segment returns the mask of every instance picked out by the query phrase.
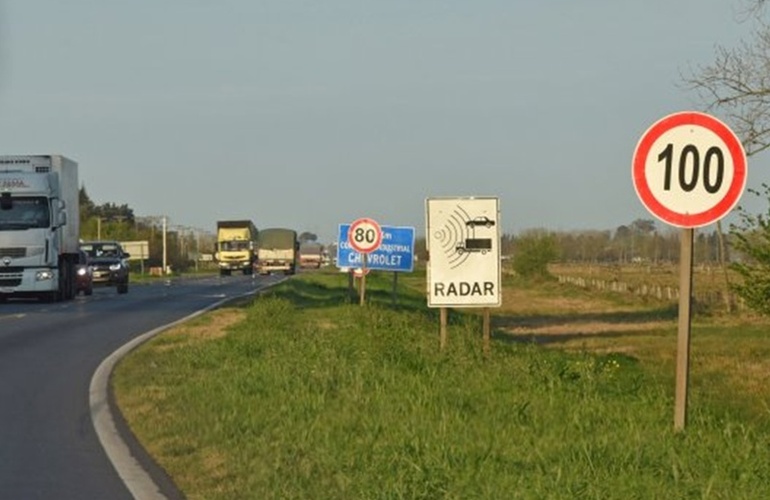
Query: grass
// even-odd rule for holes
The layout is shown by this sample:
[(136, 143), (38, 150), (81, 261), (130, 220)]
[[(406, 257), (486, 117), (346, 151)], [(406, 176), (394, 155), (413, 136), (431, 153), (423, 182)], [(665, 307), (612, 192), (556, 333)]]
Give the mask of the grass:
[[(327, 499), (466, 498), (768, 498), (770, 490), (765, 477), (770, 466), (767, 412), (768, 343), (763, 336), (764, 323), (695, 322), (693, 330), (690, 418), (685, 433), (673, 431), (673, 403), (676, 318), (669, 305), (597, 293), (547, 282), (535, 285), (507, 278), (503, 306), (494, 315), (495, 342), (490, 356), (483, 355), (477, 311), (452, 312), (447, 350), (438, 351), (437, 311), (425, 309), (424, 274), (400, 278), (398, 306), (391, 303), (389, 276), (371, 275), (367, 281), (367, 306), (350, 303), (343, 274), (300, 275), (244, 307), (224, 308), (149, 342), (120, 364), (113, 380), (118, 402), (135, 433), (190, 499), (301, 498)], [(628, 323), (642, 325), (641, 330), (624, 330)]]

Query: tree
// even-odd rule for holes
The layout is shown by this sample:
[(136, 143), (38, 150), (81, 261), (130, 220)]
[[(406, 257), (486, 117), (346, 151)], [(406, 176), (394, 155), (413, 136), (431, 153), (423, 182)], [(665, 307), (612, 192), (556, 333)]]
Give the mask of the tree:
[(317, 241), (318, 238), (316, 234), (309, 232), (306, 231), (301, 233), (298, 237), (298, 241), (301, 243), (313, 242)]
[(547, 265), (558, 258), (559, 252), (555, 235), (541, 230), (534, 230), (526, 233), (516, 239), (515, 251), (512, 262), (512, 266), (515, 272), (521, 276), (527, 278), (541, 278), (549, 275)]
[[(734, 237), (733, 247), (740, 253), (740, 259), (733, 263), (731, 267), (741, 276), (742, 281), (732, 286), (736, 293), (745, 300), (746, 304), (753, 310), (766, 315), (770, 314), (770, 208), (766, 214), (752, 215), (739, 206), (739, 223), (731, 225), (731, 233)], [(763, 193), (752, 189), (748, 190), (750, 194), (757, 196), (763, 196), (770, 201), (770, 186), (763, 184)]]
[(127, 204), (117, 205), (118, 204), (108, 202), (95, 207), (94, 213), (97, 217), (111, 221), (124, 222), (134, 223), (134, 215), (133, 210)]
[(80, 220), (82, 224), (94, 215), (95, 205), (88, 194), (84, 185), (82, 185), (79, 191), (79, 206)]
[[(770, 147), (770, 74), (767, 70), (770, 65), (770, 27), (762, 20), (767, 0), (748, 0), (745, 5), (746, 20), (752, 19), (756, 22), (751, 40), (741, 42), (735, 49), (717, 46), (715, 60), (711, 65), (699, 66), (683, 77), (685, 87), (695, 91), (706, 105), (706, 110), (721, 114), (731, 127), (741, 141), (748, 157), (752, 157)], [(731, 287), (726, 267), (729, 260), (722, 224), (717, 221), (717, 233), (719, 244), (719, 260), (724, 273), (725, 287), (724, 295), (726, 307), (730, 310), (731, 306), (727, 290)]]

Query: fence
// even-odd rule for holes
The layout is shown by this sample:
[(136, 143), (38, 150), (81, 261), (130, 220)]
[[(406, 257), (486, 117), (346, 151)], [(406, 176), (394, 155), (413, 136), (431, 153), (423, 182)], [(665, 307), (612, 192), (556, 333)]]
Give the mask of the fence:
[[(618, 293), (629, 293), (644, 297), (649, 297), (664, 301), (675, 302), (679, 300), (679, 287), (642, 284), (631, 284), (614, 280), (603, 280), (573, 276), (557, 275), (558, 281), (563, 284), (569, 284), (583, 288), (587, 288)], [(694, 291), (693, 297), (694, 302), (701, 305), (723, 307), (725, 303), (723, 292), (715, 291), (700, 292)], [(731, 306), (742, 310), (746, 308), (743, 299), (732, 293), (728, 293)]]

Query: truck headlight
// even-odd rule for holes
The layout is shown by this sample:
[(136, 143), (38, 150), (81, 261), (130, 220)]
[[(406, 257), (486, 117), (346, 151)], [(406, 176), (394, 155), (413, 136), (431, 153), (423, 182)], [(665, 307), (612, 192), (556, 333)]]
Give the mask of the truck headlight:
[(37, 270), (35, 277), (36, 281), (42, 281), (53, 280), (54, 278), (54, 273), (50, 270), (39, 270), (38, 272)]

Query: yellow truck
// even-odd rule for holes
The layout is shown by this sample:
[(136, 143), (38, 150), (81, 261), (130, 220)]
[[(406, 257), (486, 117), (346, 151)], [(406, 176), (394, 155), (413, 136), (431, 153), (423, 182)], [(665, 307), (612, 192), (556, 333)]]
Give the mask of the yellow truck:
[(240, 271), (245, 275), (253, 274), (256, 261), (256, 242), (258, 235), (258, 231), (253, 222), (249, 220), (226, 220), (217, 222), (217, 251), (215, 255), (221, 276), (229, 276), (234, 271)]

